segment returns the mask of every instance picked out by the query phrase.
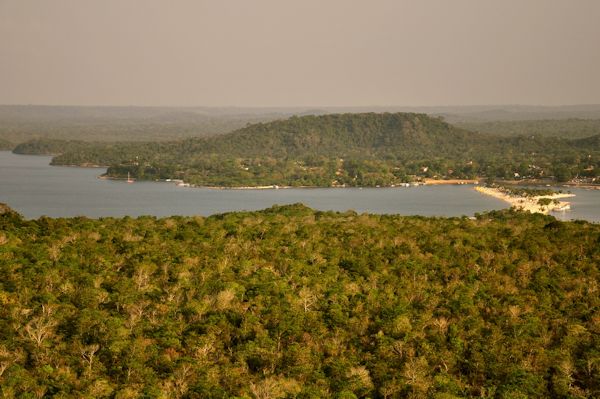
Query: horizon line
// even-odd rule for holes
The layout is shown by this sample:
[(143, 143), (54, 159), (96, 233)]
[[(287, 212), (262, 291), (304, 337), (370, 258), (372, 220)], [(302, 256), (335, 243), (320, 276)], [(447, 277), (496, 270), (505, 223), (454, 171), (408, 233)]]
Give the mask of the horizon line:
[(404, 108), (438, 108), (467, 107), (531, 107), (552, 108), (569, 107), (596, 106), (600, 107), (600, 103), (577, 103), (554, 105), (519, 103), (464, 104), (444, 105), (140, 105), (130, 104), (126, 105), (106, 104), (58, 104), (36, 103), (1, 103), (0, 107), (61, 107), (100, 108), (228, 108), (233, 109), (237, 108), (244, 109), (279, 109), (302, 108)]

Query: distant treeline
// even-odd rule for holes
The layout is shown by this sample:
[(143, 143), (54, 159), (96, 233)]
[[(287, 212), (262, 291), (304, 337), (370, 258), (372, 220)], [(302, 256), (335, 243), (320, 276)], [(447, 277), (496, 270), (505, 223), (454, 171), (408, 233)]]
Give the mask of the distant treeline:
[(268, 185), (293, 186), (389, 186), (421, 178), (549, 178), (564, 182), (576, 176), (593, 178), (600, 173), (600, 135), (576, 140), (550, 137), (530, 136), (503, 137), (471, 132), (448, 124), (441, 119), (421, 114), (370, 114), (338, 114), (298, 117), (266, 123), (254, 124), (231, 133), (212, 137), (180, 140), (170, 142), (89, 144), (78, 141), (59, 141), (39, 140), (21, 144), (14, 150), (19, 153), (61, 153), (52, 160), (55, 165), (110, 165), (107, 175), (115, 177), (133, 176), (139, 179), (182, 179), (193, 184), (211, 186), (245, 186)]
[(0, 150), (12, 150), (15, 146), (16, 145), (7, 140), (0, 138)]
[(172, 398), (465, 398), (600, 398), (600, 292), (600, 226), (581, 222), (564, 223), (547, 216), (507, 212), (479, 215), (478, 220), (366, 215), (314, 211), (298, 204), (255, 212), (231, 213), (209, 217), (54, 219), (25, 220), (5, 209), (0, 213), (0, 393), (5, 397), (34, 398), (52, 397), (121, 398), (157, 397)]
[(473, 131), (483, 133), (496, 135), (513, 136), (517, 135), (536, 136), (558, 137), (575, 139), (588, 137), (596, 135), (600, 135), (600, 119), (558, 119), (554, 120), (535, 120), (513, 121), (489, 121), (481, 122), (469, 121), (455, 122), (454, 125)]
[(288, 117), (294, 115), (317, 115), (333, 113), (398, 112), (416, 112), (442, 116), (449, 122), (471, 130), (500, 135), (526, 135), (559, 136), (567, 138), (587, 137), (600, 133), (600, 106), (539, 107), (521, 106), (426, 107), (327, 107), (316, 109), (297, 107), (264, 108), (208, 107), (170, 107), (50, 106), (0, 105), (0, 138), (16, 144), (33, 139), (50, 139), (112, 142), (117, 141), (162, 141), (227, 133), (245, 126), (249, 123), (264, 122)]
[(180, 139), (190, 137), (202, 137), (230, 132), (255, 122), (271, 120), (289, 116), (289, 113), (278, 113), (265, 111), (261, 113), (251, 113), (233, 110), (222, 112), (217, 109), (186, 108), (134, 107), (62, 107), (40, 106), (0, 106), (0, 139), (5, 139), (13, 143), (20, 143), (34, 139), (51, 139), (111, 142), (120, 141), (160, 141)]

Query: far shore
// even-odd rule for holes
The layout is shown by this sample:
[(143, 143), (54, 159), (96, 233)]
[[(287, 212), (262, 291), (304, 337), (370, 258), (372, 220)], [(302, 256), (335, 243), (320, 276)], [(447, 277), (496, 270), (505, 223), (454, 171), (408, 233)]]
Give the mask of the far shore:
[[(408, 183), (403, 183), (387, 186), (344, 186), (340, 185), (332, 186), (289, 186), (271, 185), (249, 186), (205, 186), (188, 183), (179, 179), (151, 180), (144, 180), (132, 179), (136, 181), (164, 182), (177, 184), (182, 187), (199, 188), (203, 188), (217, 190), (259, 190), (282, 189), (307, 189), (330, 188), (338, 189), (351, 188), (356, 188), (360, 189), (367, 188), (402, 188), (427, 185), (431, 186), (440, 185), (479, 185), (482, 179), (426, 179), (419, 181)], [(600, 185), (581, 184), (577, 183), (565, 184), (554, 183), (553, 186), (558, 186), (579, 188), (596, 190), (600, 190)], [(126, 181), (127, 177), (114, 177), (103, 174), (98, 176), (99, 179), (122, 181)], [(106, 166), (94, 165), (83, 166), (79, 165), (52, 165), (56, 166), (80, 167), (99, 168), (106, 168)], [(541, 184), (523, 184), (523, 186), (541, 186)]]
[(479, 179), (426, 179), (428, 178), (424, 179), (424, 184), (429, 185), (454, 185), (475, 184), (479, 184)]
[[(182, 182), (185, 187), (205, 188), (223, 190), (229, 189), (236, 190), (254, 190), (277, 189), (304, 188), (389, 188), (406, 187), (406, 184), (411, 186), (424, 185), (478, 185), (485, 179), (480, 177), (476, 179), (442, 179), (424, 178), (423, 180), (409, 183), (402, 183), (396, 185), (386, 186), (366, 186), (362, 187), (352, 186), (277, 186), (273, 185), (251, 186), (199, 186)], [(593, 190), (600, 190), (600, 183), (566, 182), (562, 182), (533, 179), (525, 179), (521, 180), (498, 180), (501, 184), (523, 186), (538, 186), (569, 187)], [(110, 166), (88, 163), (90, 164), (70, 164), (60, 165), (50, 164), (51, 166), (68, 167), (97, 168), (107, 168)], [(98, 176), (99, 179), (114, 180), (126, 180), (128, 178), (114, 177), (103, 175)], [(41, 156), (53, 156), (53, 154), (26, 154), (16, 153), (11, 150), (5, 150), (16, 155)], [(180, 180), (173, 179), (174, 183)], [(158, 181), (156, 180), (147, 180), (150, 181)]]
[(522, 180), (499, 180), (496, 182), (506, 185), (540, 187), (567, 187), (582, 188), (587, 189), (600, 190), (600, 183), (566, 182), (551, 181), (545, 180), (527, 179)]
[[(289, 186), (271, 185), (249, 186), (208, 186), (191, 184), (179, 179), (144, 180), (139, 180), (134, 178), (132, 182), (152, 182), (171, 183), (180, 187), (191, 188), (201, 188), (215, 190), (268, 190), (291, 189), (343, 189), (390, 188), (404, 188), (424, 185), (424, 182), (403, 183), (403, 185), (381, 186), (344, 186), (340, 185), (332, 186)], [(106, 180), (127, 181), (127, 177), (120, 177), (108, 176), (103, 174), (96, 177), (99, 179)]]
[(95, 164), (59, 164), (61, 165), (50, 164), (50, 166), (57, 167), (70, 167), (89, 168), (101, 168), (106, 169), (109, 167), (107, 166)]

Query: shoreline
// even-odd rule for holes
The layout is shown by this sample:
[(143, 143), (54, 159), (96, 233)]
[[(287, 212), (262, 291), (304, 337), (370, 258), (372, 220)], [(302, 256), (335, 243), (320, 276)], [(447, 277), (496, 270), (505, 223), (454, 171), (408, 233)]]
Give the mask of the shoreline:
[[(141, 180), (133, 179), (133, 182), (166, 183), (170, 183), (182, 188), (196, 188), (216, 190), (270, 190), (303, 189), (369, 189), (404, 188), (421, 186), (425, 185), (422, 183), (415, 184), (411, 183), (406, 185), (382, 186), (286, 186), (272, 185), (250, 186), (209, 186), (190, 184), (178, 179), (164, 180)], [(127, 181), (127, 177), (111, 177), (103, 175), (99, 175), (96, 179), (119, 181)]]
[(587, 182), (566, 182), (548, 181), (544, 181), (529, 179), (522, 180), (494, 180), (499, 184), (515, 186), (538, 187), (567, 187), (580, 188), (594, 190), (600, 190), (600, 183), (596, 184)]
[[(480, 177), (475, 179), (440, 179), (424, 178), (420, 181), (387, 186), (351, 186), (280, 186), (274, 185), (252, 186), (199, 186), (181, 181), (184, 187), (204, 188), (226, 190), (224, 189), (245, 190), (286, 189), (295, 188), (391, 188), (427, 185), (478, 185), (484, 179)], [(588, 183), (566, 182), (556, 182), (542, 181), (534, 179), (526, 179), (522, 180), (500, 180), (501, 184), (528, 186), (540, 186), (569, 187), (593, 190), (600, 190), (600, 184)], [(69, 167), (92, 168), (96, 169), (107, 168), (110, 166), (88, 163), (90, 164), (54, 164), (50, 163), (50, 166), (63, 167)], [(10, 149), (4, 151), (21, 156), (44, 156), (53, 157), (53, 154), (32, 154), (16, 153)], [(128, 180), (125, 178), (115, 177), (111, 177), (103, 175), (98, 176), (99, 179), (112, 180)], [(141, 181), (164, 182), (169, 180), (143, 180)], [(177, 178), (171, 180), (178, 182)], [(134, 181), (139, 181), (135, 178)]]
[[(398, 185), (382, 186), (351, 186), (279, 186), (275, 185), (253, 186), (240, 186), (236, 187), (228, 186), (198, 186), (183, 182), (186, 187), (208, 188), (215, 189), (238, 189), (242, 190), (261, 189), (311, 188), (390, 188), (426, 185), (478, 185), (484, 179), (480, 177), (474, 179), (441, 179), (423, 178), (419, 181), (408, 183), (399, 183)], [(540, 186), (569, 187), (593, 190), (600, 190), (600, 184), (588, 183), (545, 181), (534, 179), (526, 179), (522, 180), (497, 180), (503, 184), (526, 186)], [(110, 166), (90, 163), (84, 164), (53, 164), (50, 162), (49, 166), (63, 167), (96, 168), (94, 169), (107, 168)], [(10, 149), (0, 151), (9, 152), (17, 156), (53, 157), (57, 154), (39, 154), (17, 153)], [(99, 175), (98, 179), (115, 180), (126, 180), (126, 178), (114, 177)], [(168, 180), (142, 180), (147, 181), (162, 182)], [(177, 181), (177, 179), (172, 180)]]
[(440, 179), (431, 179), (425, 178), (422, 182), (426, 185), (467, 185), (469, 184), (478, 185), (480, 181), (480, 179), (446, 179), (448, 180)]
[(529, 197), (512, 196), (496, 188), (476, 186), (475, 190), (482, 194), (490, 196), (504, 201), (508, 203), (516, 209), (532, 213), (538, 213), (547, 214), (556, 211), (570, 210), (570, 203), (565, 201), (557, 201), (557, 203), (552, 202), (547, 205), (542, 205), (537, 202), (541, 199), (545, 199), (556, 200), (564, 198), (570, 198), (575, 196), (575, 194), (560, 193), (549, 195), (545, 195)]
[[(453, 179), (447, 180), (427, 179), (420, 181), (402, 183), (386, 186), (348, 186), (344, 185), (328, 186), (300, 186), (278, 185), (241, 186), (210, 186), (196, 185), (191, 183), (187, 183), (180, 179), (140, 180), (134, 178), (133, 181), (156, 182), (160, 182), (173, 183), (180, 187), (198, 188), (202, 188), (218, 190), (267, 190), (272, 189), (274, 190), (281, 189), (366, 189), (405, 188), (423, 186), (450, 185), (478, 185), (480, 180), (470, 179)], [(96, 177), (100, 180), (126, 181), (127, 177), (120, 177), (108, 176), (103, 174)], [(88, 167), (95, 167), (93, 166), (85, 166)]]
[(58, 165), (50, 164), (50, 166), (55, 167), (59, 167), (78, 168), (76, 167), (82, 168), (97, 169), (99, 168), (106, 169), (109, 167), (107, 166), (95, 164), (84, 164), (80, 165), (68, 164), (60, 164)]
[[(180, 187), (191, 188), (203, 188), (217, 190), (255, 190), (298, 189), (347, 189), (352, 188), (356, 189), (405, 188), (423, 186), (462, 185), (472, 185), (477, 188), (482, 179), (454, 179), (448, 180), (426, 179), (422, 181), (418, 181), (387, 186), (289, 186), (271, 185), (249, 186), (209, 186), (197, 185), (178, 179), (146, 180), (140, 180), (133, 178), (134, 182), (150, 182), (173, 183)], [(595, 190), (600, 190), (600, 186), (581, 184), (563, 184), (559, 186)], [(103, 174), (97, 176), (98, 179), (120, 181), (127, 181), (127, 177), (114, 177)], [(93, 168), (105, 168), (105, 166), (100, 166), (60, 165), (50, 165), (54, 166), (80, 167)], [(523, 186), (530, 186), (532, 187), (539, 186), (539, 184), (527, 184)], [(558, 183), (553, 186), (558, 186)]]
[[(422, 182), (401, 183), (397, 185), (385, 186), (344, 186), (340, 185), (334, 186), (289, 186), (271, 185), (249, 186), (211, 186), (197, 185), (178, 179), (172, 179), (140, 180), (133, 178), (133, 182), (167, 183), (175, 184), (176, 186), (184, 188), (201, 188), (215, 190), (258, 190), (313, 189), (391, 189), (415, 187), (429, 185)], [(125, 177), (113, 177), (102, 174), (95, 178), (103, 180), (125, 181), (129, 180)], [(473, 184), (471, 183), (457, 183), (454, 185), (467, 184)], [(449, 185), (454, 183), (445, 183)]]
[(585, 184), (575, 183), (564, 183), (560, 186), (565, 187), (569, 187), (585, 189), (592, 190), (600, 190), (600, 185)]

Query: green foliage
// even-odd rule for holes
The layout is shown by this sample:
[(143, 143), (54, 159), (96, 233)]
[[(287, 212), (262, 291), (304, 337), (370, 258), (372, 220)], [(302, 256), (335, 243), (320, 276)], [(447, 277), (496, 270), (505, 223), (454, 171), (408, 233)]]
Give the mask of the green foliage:
[(558, 190), (543, 188), (537, 188), (517, 186), (510, 186), (504, 185), (500, 186), (492, 184), (491, 186), (495, 187), (508, 194), (512, 196), (519, 197), (529, 197), (546, 196), (550, 196), (563, 193), (563, 190)]
[(208, 217), (57, 219), (24, 220), (6, 207), (0, 207), (0, 390), (5, 397), (65, 397), (308, 398), (501, 397), (598, 397), (600, 393), (600, 297), (598, 293), (600, 254), (600, 226), (583, 222), (560, 222), (551, 217), (502, 210), (481, 215), (476, 219), (407, 217), (314, 211), (297, 203), (256, 212), (237, 212)]
[(124, 178), (128, 173), (139, 179), (181, 179), (192, 184), (207, 186), (389, 186), (422, 178), (451, 178), (466, 179), (480, 177), (512, 179), (517, 175), (521, 178), (543, 178), (555, 176), (560, 181), (576, 176), (593, 178), (600, 172), (600, 143), (597, 138), (574, 140), (527, 137), (499, 137), (469, 132), (423, 114), (391, 113), (378, 114), (370, 113), (295, 117), (285, 120), (255, 124), (231, 133), (213, 137), (189, 139), (169, 142), (93, 144), (78, 142), (48, 142), (44, 140), (26, 143), (17, 147), (16, 152), (51, 152), (48, 147), (61, 152), (51, 163), (57, 165), (110, 165), (107, 175)]
[(77, 140), (40, 139), (34, 139), (21, 143), (14, 147), (13, 151), (15, 154), (30, 155), (56, 155), (61, 154), (66, 151), (72, 151), (76, 152), (83, 151), (89, 147), (91, 143)]

